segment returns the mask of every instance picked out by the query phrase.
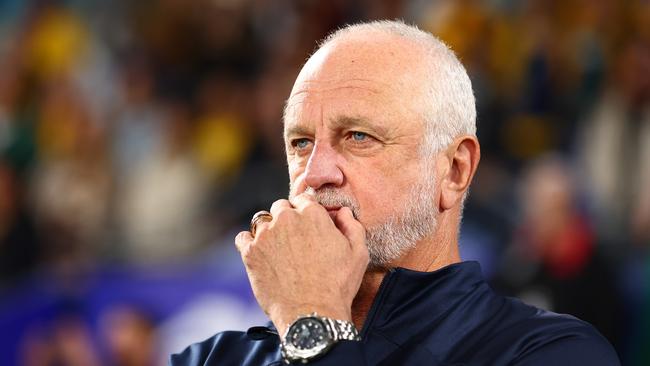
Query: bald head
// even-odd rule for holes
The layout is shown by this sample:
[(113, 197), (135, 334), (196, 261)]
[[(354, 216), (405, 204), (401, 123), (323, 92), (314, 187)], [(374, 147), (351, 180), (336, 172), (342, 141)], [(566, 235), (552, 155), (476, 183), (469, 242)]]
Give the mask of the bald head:
[(378, 85), (383, 85), (403, 97), (395, 108), (395, 113), (413, 113), (424, 125), (425, 134), (421, 151), (427, 154), (435, 153), (448, 145), (459, 135), (476, 135), (476, 116), (475, 101), (470, 80), (464, 68), (452, 51), (436, 37), (413, 26), (394, 21), (378, 21), (347, 26), (331, 34), (321, 42), (318, 49), (308, 60), (297, 79), (288, 102), (289, 106), (295, 93), (299, 93), (304, 82), (326, 79), (339, 81), (344, 79), (373, 80)]

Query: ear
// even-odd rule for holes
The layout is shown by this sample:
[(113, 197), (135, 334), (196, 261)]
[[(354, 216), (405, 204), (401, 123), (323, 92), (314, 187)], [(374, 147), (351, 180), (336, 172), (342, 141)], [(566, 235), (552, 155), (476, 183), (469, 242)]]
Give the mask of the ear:
[(460, 205), (475, 173), (480, 159), (480, 146), (476, 137), (467, 135), (457, 138), (446, 151), (445, 168), (441, 177), (440, 186), (440, 210), (442, 211), (450, 209), (457, 205)]

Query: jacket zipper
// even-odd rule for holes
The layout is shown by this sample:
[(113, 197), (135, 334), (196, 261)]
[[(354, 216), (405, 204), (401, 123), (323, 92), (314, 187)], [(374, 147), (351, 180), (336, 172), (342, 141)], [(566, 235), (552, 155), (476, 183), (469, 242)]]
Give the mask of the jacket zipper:
[(377, 294), (369, 311), (360, 334), (361, 339), (365, 339), (366, 336), (369, 331), (371, 325), (374, 321), (374, 319), (388, 292), (387, 288), (389, 284), (395, 276), (395, 269), (390, 269), (383, 279), (379, 287)]

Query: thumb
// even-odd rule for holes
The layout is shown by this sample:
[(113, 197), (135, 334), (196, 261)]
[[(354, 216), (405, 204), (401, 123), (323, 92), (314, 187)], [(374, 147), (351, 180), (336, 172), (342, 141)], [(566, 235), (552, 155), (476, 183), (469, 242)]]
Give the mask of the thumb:
[(353, 248), (354, 247), (361, 245), (365, 246), (365, 237), (366, 233), (365, 229), (361, 223), (355, 219), (351, 209), (347, 207), (343, 207), (338, 210), (335, 219), (335, 225), (350, 242)]

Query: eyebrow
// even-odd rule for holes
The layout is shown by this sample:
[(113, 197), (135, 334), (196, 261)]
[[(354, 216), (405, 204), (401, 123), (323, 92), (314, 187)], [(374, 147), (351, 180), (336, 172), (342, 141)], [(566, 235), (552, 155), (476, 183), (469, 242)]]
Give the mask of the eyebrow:
[(291, 136), (307, 136), (312, 134), (312, 130), (309, 128), (299, 125), (295, 125), (285, 129), (284, 136), (285, 138)]
[(362, 117), (344, 116), (338, 116), (330, 120), (334, 128), (343, 129), (352, 127), (361, 126), (365, 127), (370, 125), (370, 121), (366, 118)]

